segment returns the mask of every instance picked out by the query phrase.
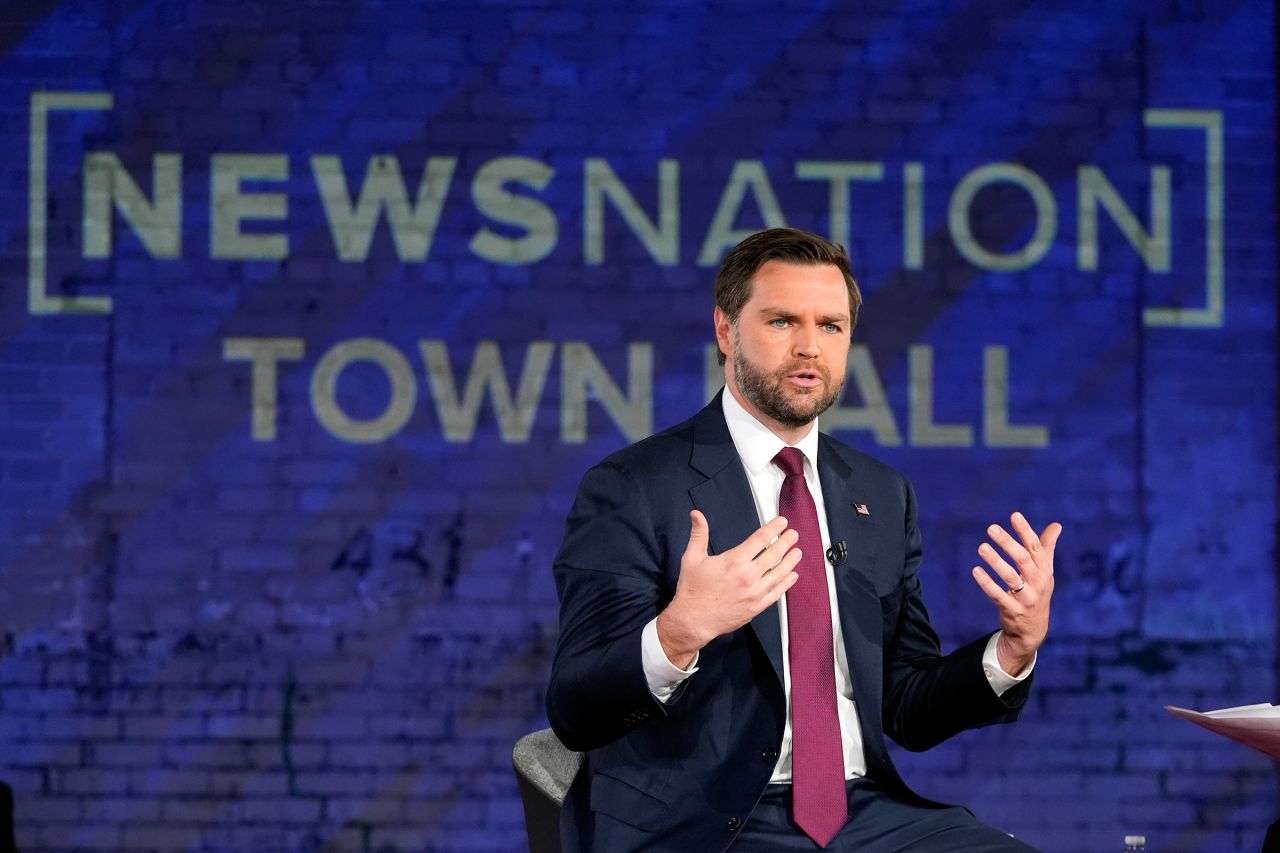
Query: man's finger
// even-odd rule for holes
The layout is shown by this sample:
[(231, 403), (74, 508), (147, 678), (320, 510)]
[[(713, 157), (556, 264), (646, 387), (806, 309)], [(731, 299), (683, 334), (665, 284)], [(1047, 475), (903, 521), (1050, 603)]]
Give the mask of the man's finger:
[(1029, 553), (1033, 554), (1042, 547), (1042, 543), (1029, 522), (1021, 512), (1015, 512), (1010, 516), (1011, 524), (1021, 540), (1023, 545)]
[(979, 554), (982, 558), (1010, 588), (1016, 588), (1025, 581), (1022, 576), (1000, 556), (998, 552), (987, 543), (983, 543), (978, 550)]
[(688, 544), (686, 548), (685, 556), (703, 560), (708, 554), (709, 526), (704, 516), (699, 510), (695, 509), (690, 512), (691, 529)]
[(780, 556), (773, 569), (777, 575), (783, 575), (795, 569), (803, 555), (799, 548), (792, 547)]
[(988, 534), (1013, 560), (1024, 574), (1029, 570), (1034, 570), (1036, 566), (1035, 562), (1025, 547), (999, 525), (993, 524), (986, 529)]
[(744, 551), (748, 559), (754, 559), (780, 536), (787, 527), (787, 519), (782, 516), (778, 516), (760, 527), (740, 544), (730, 551)]
[(781, 572), (775, 573), (778, 578), (777, 582), (772, 586), (768, 592), (765, 603), (760, 612), (776, 603), (798, 581), (799, 577), (798, 573), (789, 569), (786, 573)]
[(798, 540), (799, 536), (798, 532), (790, 530), (783, 530), (777, 538), (754, 558), (761, 572), (766, 572), (778, 565), (789, 552)]
[(975, 581), (986, 595), (1003, 611), (1011, 610), (1015, 602), (1005, 589), (999, 585), (980, 567), (975, 566), (971, 572)]
[(1040, 538), (1042, 546), (1048, 553), (1052, 554), (1055, 550), (1058, 539), (1063, 529), (1060, 523), (1055, 522), (1048, 525)]
[(975, 566), (971, 572), (976, 582), (982, 590), (997, 607), (1002, 619), (1015, 619), (1024, 614), (1028, 602), (1021, 597), (1033, 590), (1027, 589), (1023, 594), (1013, 594), (994, 580), (988, 573), (980, 567)]

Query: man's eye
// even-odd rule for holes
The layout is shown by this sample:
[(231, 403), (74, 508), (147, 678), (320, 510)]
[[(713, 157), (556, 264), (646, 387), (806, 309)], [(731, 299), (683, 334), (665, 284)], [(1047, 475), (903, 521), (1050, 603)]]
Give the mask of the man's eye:
[(786, 320), (782, 318), (777, 318), (771, 321), (771, 325), (776, 328), (785, 328), (787, 324)]
[(825, 330), (831, 333), (840, 333), (840, 326), (836, 324), (832, 323), (828, 323), (824, 325)]

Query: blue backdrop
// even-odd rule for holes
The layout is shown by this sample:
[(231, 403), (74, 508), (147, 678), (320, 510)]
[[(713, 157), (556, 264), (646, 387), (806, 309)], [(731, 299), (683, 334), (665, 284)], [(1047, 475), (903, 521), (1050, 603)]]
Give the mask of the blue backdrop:
[(557, 613), (549, 566), (579, 476), (609, 451), (689, 416), (715, 389), (710, 286), (722, 252), (756, 228), (787, 223), (848, 244), (866, 300), (844, 398), (823, 428), (907, 472), (921, 498), (927, 599), (948, 645), (995, 627), (990, 607), (968, 576), (982, 530), (1014, 509), (1064, 524), (1053, 626), (1024, 719), (901, 760), (909, 782), (1051, 851), (1119, 850), (1124, 833), (1145, 832), (1151, 850), (1254, 850), (1279, 811), (1273, 763), (1168, 715), (1165, 703), (1203, 709), (1271, 701), (1276, 667), (1275, 19), (1271, 3), (826, 2), (739, 3), (28, 2), (0, 9), (0, 631), (0, 779), (16, 789), (19, 847), (36, 850), (518, 850), (525, 842), (509, 747), (538, 726)]

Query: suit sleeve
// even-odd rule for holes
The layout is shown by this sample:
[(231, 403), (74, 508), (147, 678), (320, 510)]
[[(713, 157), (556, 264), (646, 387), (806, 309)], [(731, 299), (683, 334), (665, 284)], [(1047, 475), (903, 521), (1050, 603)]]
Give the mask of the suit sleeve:
[(904, 481), (906, 510), (904, 519), (906, 542), (900, 600), (894, 623), (886, 626), (884, 713), (886, 733), (910, 751), (925, 750), (966, 729), (1015, 720), (1028, 695), (1031, 678), (997, 696), (987, 681), (983, 665), (983, 655), (990, 633), (946, 655), (941, 654), (940, 641), (932, 626), (923, 599), (917, 572), (923, 557), (915, 494), (911, 486)]
[(663, 553), (647, 501), (632, 476), (621, 466), (606, 462), (587, 472), (566, 523), (565, 538), (553, 566), (560, 603), (560, 630), (547, 697), (547, 716), (557, 735), (570, 749), (585, 751), (609, 744), (665, 710), (650, 692), (642, 664), (641, 637), (645, 625), (658, 614), (664, 571)]

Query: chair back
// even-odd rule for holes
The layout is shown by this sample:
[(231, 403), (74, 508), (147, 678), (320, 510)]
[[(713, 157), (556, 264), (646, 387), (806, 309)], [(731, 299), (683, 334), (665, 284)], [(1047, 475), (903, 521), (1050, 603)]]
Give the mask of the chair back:
[(513, 750), (513, 764), (520, 790), (525, 817), (530, 853), (561, 853), (559, 828), (560, 810), (566, 795), (584, 760), (583, 754), (567, 749), (549, 728), (533, 732), (520, 738)]

